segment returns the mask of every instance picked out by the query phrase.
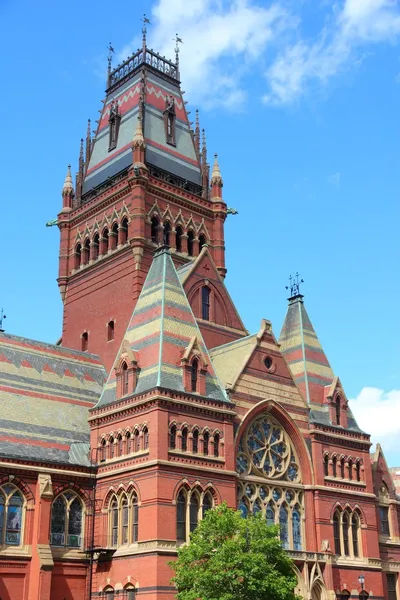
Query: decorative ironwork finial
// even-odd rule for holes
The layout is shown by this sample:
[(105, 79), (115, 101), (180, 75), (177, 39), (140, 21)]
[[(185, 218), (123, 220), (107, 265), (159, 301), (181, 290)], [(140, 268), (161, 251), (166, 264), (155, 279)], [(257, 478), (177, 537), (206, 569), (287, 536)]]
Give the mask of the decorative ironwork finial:
[(299, 279), (300, 276), (298, 272), (296, 272), (295, 276), (290, 275), (289, 280), (289, 286), (286, 286), (285, 289), (288, 290), (290, 289), (290, 294), (291, 298), (298, 296), (301, 296), (300, 289), (300, 285), (305, 282), (304, 281), (303, 279)]
[(147, 18), (145, 13), (144, 12), (143, 17), (141, 20), (143, 22), (142, 33), (142, 41), (143, 51), (145, 51), (146, 47), (147, 29), (146, 24), (151, 24), (150, 20)]
[(107, 57), (108, 65), (108, 76), (110, 76), (112, 65), (112, 54), (115, 54), (115, 51), (110, 41), (108, 47), (107, 45), (108, 55), (108, 59)]
[(179, 62), (179, 51), (180, 53), (179, 44), (184, 42), (183, 41), (179, 36), (177, 32), (174, 40), (176, 44), (175, 46), (175, 50), (176, 64), (178, 70)]
[(4, 332), (5, 331), (3, 327), (3, 319), (4, 321), (7, 317), (5, 313), (4, 312), (3, 307), (0, 312), (0, 332)]

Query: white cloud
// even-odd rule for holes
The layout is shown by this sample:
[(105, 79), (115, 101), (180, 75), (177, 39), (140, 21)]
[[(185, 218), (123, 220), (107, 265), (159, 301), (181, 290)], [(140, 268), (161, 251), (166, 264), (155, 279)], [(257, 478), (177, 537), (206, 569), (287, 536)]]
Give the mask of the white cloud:
[(364, 387), (355, 399), (349, 401), (349, 403), (357, 422), (361, 429), (371, 434), (371, 440), (375, 445), (378, 441), (382, 446), (390, 467), (400, 465), (400, 451), (399, 447), (400, 429), (400, 390), (394, 390), (387, 392), (377, 388), (369, 387)]
[(278, 105), (291, 103), (306, 93), (313, 83), (323, 84), (330, 78), (346, 68), (360, 64), (365, 55), (363, 48), (368, 44), (382, 42), (391, 42), (396, 40), (400, 33), (400, 8), (397, 0), (345, 0), (339, 11), (335, 3), (330, 18), (316, 40), (306, 42), (301, 40), (284, 48), (266, 70), (265, 75), (269, 89), (263, 99), (266, 103)]
[(339, 187), (340, 186), (341, 178), (341, 173), (339, 172), (337, 172), (333, 174), (328, 176), (327, 179), (329, 184), (335, 187)]
[[(162, 54), (168, 57), (174, 56), (174, 38), (177, 31), (183, 40), (180, 55), (180, 64), (184, 82), (184, 89), (190, 92), (190, 101), (205, 106), (223, 105), (229, 108), (238, 108), (245, 102), (246, 94), (243, 83), (243, 76), (265, 52), (268, 45), (284, 30), (292, 26), (292, 18), (278, 1), (266, 7), (250, 0), (158, 0), (152, 9), (151, 24), (148, 29), (149, 44)], [(123, 49), (121, 56), (122, 60), (138, 45), (136, 41)]]

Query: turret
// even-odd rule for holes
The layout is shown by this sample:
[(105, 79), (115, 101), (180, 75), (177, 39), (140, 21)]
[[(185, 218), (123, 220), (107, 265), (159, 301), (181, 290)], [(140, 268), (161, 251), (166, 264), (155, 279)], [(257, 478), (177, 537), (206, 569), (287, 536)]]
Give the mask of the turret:
[(218, 156), (216, 153), (214, 156), (214, 163), (212, 171), (211, 182), (211, 199), (219, 198), (220, 200), (222, 197), (222, 192), (223, 182), (218, 161)]
[(66, 212), (66, 210), (72, 210), (74, 195), (75, 195), (73, 185), (71, 171), (71, 165), (68, 165), (67, 173), (64, 182), (64, 184), (62, 189), (63, 207), (62, 211)]
[(223, 182), (218, 161), (218, 155), (215, 153), (211, 179), (211, 194), (212, 208), (214, 215), (213, 238), (214, 236), (214, 259), (219, 272), (224, 278), (226, 274), (225, 261), (224, 224), (227, 214), (227, 207), (222, 197), (222, 192)]

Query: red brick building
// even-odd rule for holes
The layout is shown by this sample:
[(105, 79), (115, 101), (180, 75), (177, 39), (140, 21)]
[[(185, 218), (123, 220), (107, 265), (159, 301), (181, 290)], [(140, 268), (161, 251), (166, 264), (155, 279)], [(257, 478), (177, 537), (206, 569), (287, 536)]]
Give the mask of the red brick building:
[(179, 62), (171, 62), (146, 47), (145, 38), (142, 48), (115, 70), (109, 69), (107, 89), (96, 134), (82, 142), (75, 187), (69, 168), (62, 191), (63, 205), (57, 220), (61, 236), (58, 282), (64, 306), (62, 343), (54, 346), (0, 333), (0, 599), (5, 600), (80, 600), (84, 598), (171, 600), (174, 595), (168, 563), (208, 509), (224, 501), (246, 514), (260, 512), (269, 523), (279, 523), (282, 543), (295, 560), (299, 595), (312, 600), (400, 598), (400, 503), (380, 446), (371, 457), (369, 435), (360, 430), (350, 410), (342, 385), (330, 366), (310, 320), (296, 281), (278, 342), (269, 321), (263, 319), (258, 333), (248, 334), (226, 288), (224, 222), (229, 212), (222, 196), (223, 183), (216, 156), (211, 173), (197, 114), (192, 130), (180, 87)]

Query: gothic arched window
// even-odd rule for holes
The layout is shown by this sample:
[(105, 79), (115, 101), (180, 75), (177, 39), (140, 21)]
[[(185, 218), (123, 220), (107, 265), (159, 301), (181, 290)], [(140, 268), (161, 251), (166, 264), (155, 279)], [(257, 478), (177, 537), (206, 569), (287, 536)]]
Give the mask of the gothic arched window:
[(170, 428), (169, 443), (169, 448), (173, 450), (176, 449), (176, 434), (177, 430), (176, 425), (173, 424)]
[(200, 251), (206, 244), (207, 243), (206, 238), (204, 234), (201, 234), (199, 237), (199, 247)]
[(151, 238), (152, 242), (157, 243), (158, 243), (159, 223), (159, 222), (158, 218), (154, 216), (151, 220)]
[(164, 223), (164, 233), (163, 231), (164, 239), (164, 245), (168, 247), (170, 246), (171, 224), (170, 226), (169, 220)]
[(219, 451), (220, 437), (218, 433), (217, 432), (214, 436), (214, 457), (219, 457)]
[(74, 267), (75, 269), (79, 269), (81, 265), (82, 257), (82, 247), (80, 243), (76, 244), (75, 253)]
[(92, 243), (93, 247), (92, 254), (93, 260), (97, 260), (99, 255), (99, 243), (100, 245), (99, 235), (100, 234), (96, 233), (93, 238), (93, 242)]
[(181, 441), (181, 447), (182, 451), (187, 451), (187, 444), (188, 436), (188, 432), (187, 428), (185, 428), (182, 430)]
[(211, 289), (207, 286), (203, 286), (201, 291), (202, 311), (202, 319), (207, 321), (210, 320), (210, 295)]
[(129, 390), (129, 378), (128, 367), (126, 362), (123, 362), (121, 367), (122, 375), (122, 394), (123, 396), (128, 394)]
[(118, 244), (118, 223), (116, 222), (113, 223), (110, 239), (110, 244), (111, 250), (117, 249), (116, 248)]
[(358, 557), (359, 553), (358, 545), (358, 541), (359, 521), (358, 516), (354, 513), (353, 512), (351, 519), (352, 538), (353, 548), (353, 555), (354, 557)]
[(119, 229), (119, 233), (120, 243), (121, 245), (125, 244), (128, 240), (128, 219), (125, 217), (122, 221), (120, 226)]
[(199, 364), (197, 359), (192, 360), (191, 369), (191, 391), (193, 392), (197, 392), (198, 382), (198, 370)]
[(50, 543), (54, 546), (81, 547), (82, 543), (82, 534), (83, 512), (82, 502), (74, 492), (70, 491), (64, 492), (53, 501), (51, 520), (51, 528)]
[(121, 541), (122, 545), (126, 544), (128, 543), (129, 529), (129, 516), (128, 499), (124, 494), (121, 501), (122, 532)]
[(190, 501), (190, 532), (193, 532), (197, 526), (199, 517), (200, 502), (199, 499), (197, 492), (195, 492), (191, 494)]
[(209, 452), (209, 433), (206, 431), (203, 436), (203, 454), (206, 456), (208, 456)]
[(329, 459), (328, 455), (325, 455), (324, 458), (324, 463), (323, 461), (324, 469), (324, 476), (328, 476), (329, 472), (328, 466), (329, 468)]
[(183, 251), (182, 250), (182, 242), (183, 230), (181, 226), (179, 226), (176, 228), (176, 232), (175, 237), (176, 237), (175, 242), (176, 250), (179, 252)]
[(131, 500), (132, 522), (132, 541), (137, 543), (138, 539), (138, 521), (139, 513), (138, 498), (136, 494), (136, 492), (133, 492), (131, 496)]
[(83, 351), (87, 351), (88, 349), (88, 332), (84, 332), (81, 337), (81, 350)]
[(89, 262), (90, 256), (90, 240), (88, 237), (85, 241), (84, 248), (84, 253), (83, 264), (87, 264)]
[(112, 320), (108, 322), (107, 329), (107, 341), (112, 341), (114, 338), (115, 329), (115, 325), (113, 320)]
[(109, 247), (109, 233), (108, 228), (106, 228), (103, 230), (102, 237), (102, 254), (104, 255), (108, 253)]
[(22, 530), (23, 508), (24, 501), (22, 495), (16, 487), (10, 484), (5, 484), (0, 489), (0, 545), (19, 546), (22, 542), (21, 534)]
[(143, 449), (146, 450), (149, 448), (149, 432), (147, 427), (144, 427), (143, 430)]
[(192, 230), (191, 229), (188, 233), (188, 241), (187, 239), (188, 247), (188, 254), (189, 256), (193, 256), (194, 248), (194, 234)]
[(336, 477), (337, 475), (337, 457), (335, 456), (333, 456), (332, 461), (332, 469), (333, 477)]
[(340, 555), (341, 553), (340, 527), (340, 513), (336, 510), (333, 519), (333, 526), (334, 540), (335, 554)]
[(199, 431), (196, 429), (193, 433), (192, 443), (193, 453), (198, 453), (198, 447), (199, 435)]
[(207, 492), (204, 496), (203, 500), (202, 509), (202, 513), (203, 519), (208, 510), (210, 510), (213, 506), (213, 501), (210, 492)]
[(187, 501), (187, 496), (185, 492), (181, 490), (178, 496), (177, 501), (177, 538), (178, 542), (186, 541), (186, 517), (187, 509), (186, 511)]
[(335, 401), (335, 421), (336, 425), (340, 425), (341, 423), (341, 399), (338, 395)]
[(345, 556), (349, 556), (350, 552), (349, 545), (349, 534), (350, 520), (349, 515), (347, 511), (345, 511), (342, 516), (342, 525), (343, 547), (343, 553)]
[(239, 474), (238, 497), (238, 506), (244, 516), (250, 513), (254, 514), (261, 512), (269, 525), (279, 525), (281, 542), (285, 549), (302, 550), (304, 525), (304, 494), (301, 483), (301, 476), (300, 469), (291, 440), (281, 425), (269, 414), (265, 414), (253, 420), (241, 436), (237, 456), (237, 470)]
[(110, 509), (111, 519), (111, 545), (115, 547), (118, 545), (118, 540), (119, 518), (119, 511), (117, 498), (114, 497), (111, 503)]

